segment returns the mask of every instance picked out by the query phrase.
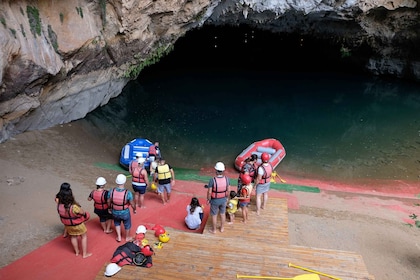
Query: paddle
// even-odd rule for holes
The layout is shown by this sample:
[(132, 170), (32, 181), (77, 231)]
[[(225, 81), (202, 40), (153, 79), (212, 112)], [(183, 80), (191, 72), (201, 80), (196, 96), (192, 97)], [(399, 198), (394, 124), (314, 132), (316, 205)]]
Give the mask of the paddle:
[(277, 173), (276, 171), (273, 171), (271, 175), (271, 182), (276, 182), (275, 179), (277, 177), (279, 178), (282, 183), (286, 183), (286, 180), (282, 179)]
[(294, 277), (290, 278), (285, 278), (270, 276), (259, 276), (241, 275), (237, 274), (237, 278), (243, 278), (262, 279), (268, 279), (287, 280), (320, 280), (319, 276), (316, 274), (306, 274), (298, 275)]

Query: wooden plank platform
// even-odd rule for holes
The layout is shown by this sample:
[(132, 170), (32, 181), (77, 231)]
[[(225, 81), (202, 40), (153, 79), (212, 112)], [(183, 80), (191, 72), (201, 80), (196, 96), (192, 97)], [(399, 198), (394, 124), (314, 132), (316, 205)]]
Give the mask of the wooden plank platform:
[[(369, 274), (361, 256), (352, 252), (313, 248), (289, 245), (288, 230), (287, 203), (285, 199), (270, 198), (267, 209), (263, 210), (260, 216), (256, 216), (253, 205), (250, 211), (249, 222), (245, 224), (241, 222), (241, 213), (236, 218), (234, 224), (226, 225), (223, 233), (218, 232), (214, 234), (207, 232), (211, 222), (209, 218), (203, 234), (166, 229), (170, 236), (170, 241), (164, 244), (162, 249), (155, 249), (152, 268), (144, 268), (133, 266), (125, 266), (112, 278), (118, 280), (149, 279), (236, 279), (236, 274), (245, 275), (268, 276), (291, 278), (297, 275), (310, 273), (299, 269), (288, 267), (290, 263), (322, 272), (346, 280), (374, 280), (373, 276)], [(146, 237), (151, 244), (157, 241), (153, 231), (148, 231)], [(96, 279), (110, 279), (103, 275), (107, 262), (98, 273)], [(321, 279), (331, 279), (324, 276), (320, 276)]]

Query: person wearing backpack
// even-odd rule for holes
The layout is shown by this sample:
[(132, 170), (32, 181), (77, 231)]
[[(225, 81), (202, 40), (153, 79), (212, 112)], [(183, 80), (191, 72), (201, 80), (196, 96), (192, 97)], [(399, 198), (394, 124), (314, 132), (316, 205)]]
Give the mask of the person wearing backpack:
[(121, 221), (124, 225), (125, 231), (125, 238), (127, 242), (133, 240), (130, 234), (131, 226), (131, 216), (129, 208), (131, 206), (134, 212), (135, 208), (132, 192), (126, 189), (125, 190), (126, 176), (122, 174), (118, 174), (116, 178), (116, 182), (117, 186), (109, 191), (108, 196), (108, 202), (109, 210), (112, 214), (114, 218), (114, 225), (116, 230), (117, 236), (116, 241), (121, 243)]

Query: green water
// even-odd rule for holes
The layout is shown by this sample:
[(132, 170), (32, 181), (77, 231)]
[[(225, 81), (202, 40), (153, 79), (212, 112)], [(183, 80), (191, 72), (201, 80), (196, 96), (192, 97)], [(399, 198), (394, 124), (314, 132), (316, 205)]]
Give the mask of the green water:
[[(181, 168), (197, 169), (212, 167), (216, 161), (223, 161), (227, 166), (232, 167), (236, 156), (252, 142), (266, 138), (278, 138), (284, 145), (287, 155), (277, 169), (279, 173), (311, 178), (315, 177), (342, 180), (365, 178), (420, 180), (420, 85), (394, 80), (385, 80), (357, 74), (357, 71), (330, 71), (331, 65), (322, 69), (322, 60), (315, 54), (306, 55), (294, 54), (294, 60), (287, 60), (291, 47), (286, 54), (278, 52), (282, 57), (275, 59), (265, 58), (266, 67), (260, 63), (253, 64), (255, 51), (236, 49), (234, 54), (203, 47), (214, 44), (201, 39), (198, 45), (186, 38), (181, 48), (140, 75), (139, 79), (128, 84), (121, 95), (88, 115), (83, 121), (93, 132), (116, 149), (116, 156), (125, 143), (135, 138), (147, 138), (152, 141), (160, 141), (162, 153), (172, 165)], [(316, 60), (308, 68), (296, 67), (297, 57)]]

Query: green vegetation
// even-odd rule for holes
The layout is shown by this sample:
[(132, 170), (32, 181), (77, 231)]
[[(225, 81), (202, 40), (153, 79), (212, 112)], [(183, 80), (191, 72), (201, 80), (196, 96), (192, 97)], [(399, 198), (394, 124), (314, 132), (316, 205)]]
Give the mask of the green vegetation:
[(106, 0), (100, 0), (100, 8), (102, 21), (103, 27), (106, 25)]
[(53, 30), (51, 26), (52, 25), (48, 25), (48, 36), (53, 47), (56, 52), (58, 53), (58, 47), (57, 36), (55, 32)]
[(10, 31), (16, 40), (16, 30), (11, 28), (9, 28)]
[(0, 21), (5, 28), (7, 27), (5, 18), (2, 17), (1, 16)]
[(30, 28), (31, 33), (36, 37), (36, 35), (40, 36), (41, 34), (41, 21), (39, 16), (39, 12), (37, 8), (36, 7), (28, 6), (27, 7), (27, 14), (29, 22)]
[(64, 19), (64, 14), (60, 12), (59, 16), (60, 18), (60, 22), (63, 23)]
[(169, 53), (173, 50), (173, 45), (168, 46), (170, 47), (163, 47), (165, 46), (160, 47), (150, 54), (146, 60), (141, 61), (141, 59), (139, 55), (134, 56), (137, 60), (137, 64), (133, 64), (127, 69), (123, 75), (125, 78), (129, 78), (132, 79), (136, 78), (145, 67), (152, 65), (158, 62), (161, 58)]
[(83, 19), (83, 12), (82, 7), (76, 7), (77, 14)]
[(23, 36), (26, 38), (26, 34), (24, 29), (23, 24), (20, 24), (20, 28)]

